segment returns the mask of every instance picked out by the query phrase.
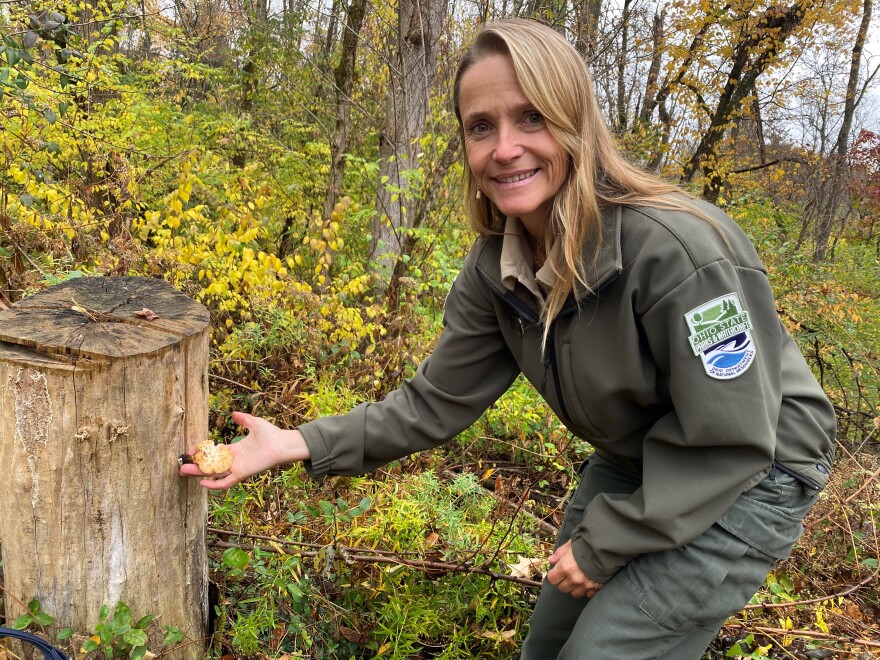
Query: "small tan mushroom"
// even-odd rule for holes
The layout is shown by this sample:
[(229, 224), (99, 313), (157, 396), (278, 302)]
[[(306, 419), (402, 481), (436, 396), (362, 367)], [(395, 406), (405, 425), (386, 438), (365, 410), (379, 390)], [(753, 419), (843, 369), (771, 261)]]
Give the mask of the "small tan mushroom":
[(180, 463), (196, 463), (202, 473), (209, 474), (217, 474), (225, 472), (231, 468), (233, 461), (232, 452), (228, 446), (222, 444), (216, 445), (210, 440), (206, 440), (198, 444), (192, 455), (183, 454), (180, 458)]

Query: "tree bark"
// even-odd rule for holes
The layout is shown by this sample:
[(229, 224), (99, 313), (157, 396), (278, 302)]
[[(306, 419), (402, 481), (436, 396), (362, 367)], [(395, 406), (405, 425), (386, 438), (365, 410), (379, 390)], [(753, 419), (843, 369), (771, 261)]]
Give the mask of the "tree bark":
[(575, 46), (579, 53), (588, 61), (592, 59), (596, 49), (596, 45), (599, 19), (602, 12), (602, 0), (580, 0), (576, 5), (576, 16), (577, 20)]
[(857, 103), (862, 53), (870, 24), (872, 13), (872, 0), (863, 0), (863, 14), (859, 29), (853, 46), (843, 114), (841, 125), (832, 155), (832, 170), (829, 185), (827, 186), (828, 196), (824, 205), (821, 209), (816, 229), (816, 240), (813, 256), (813, 262), (820, 262), (825, 259), (830, 238), (841, 199), (843, 184), (847, 167), (847, 154), (849, 150), (850, 133)]
[[(368, 8), (367, 0), (352, 0), (347, 8), (343, 26), (342, 51), (334, 73), (336, 105), (335, 127), (330, 142), (330, 169), (322, 216), (323, 220), (322, 236), (333, 220), (332, 215), (341, 191), (345, 167), (345, 157), (350, 145), (352, 92), (357, 77), (356, 60), (361, 28)], [(329, 246), (325, 250), (322, 273), (325, 277), (325, 283), (329, 281), (329, 268), (332, 258), (332, 252)]]
[[(180, 628), (190, 642), (170, 655), (179, 658), (203, 658), (207, 626), (206, 494), (195, 481), (179, 478), (177, 457), (208, 436), (208, 313), (203, 307), (159, 280), (126, 277), (75, 279), (39, 293), (0, 313), (0, 410), (4, 411), (5, 432), (0, 437), (0, 495), (5, 511), (0, 521), (6, 619), (11, 622), (26, 611), (26, 603), (37, 597), (43, 610), (56, 618), (59, 629), (69, 627), (84, 634), (95, 630), (102, 605), (128, 604), (136, 619), (149, 613), (160, 617), (161, 624)], [(149, 648), (160, 650), (162, 633), (157, 630)], [(159, 316), (151, 321), (135, 313), (146, 308)]]
[(658, 91), (658, 82), (662, 58), (662, 53), (664, 37), (664, 27), (666, 12), (666, 8), (656, 13), (653, 18), (651, 60), (647, 77), (643, 104), (638, 114), (640, 122), (647, 124), (650, 120), (650, 115), (653, 110)]
[[(725, 86), (712, 113), (710, 124), (684, 169), (681, 180), (689, 182), (703, 165), (715, 158), (728, 124), (744, 100), (753, 93), (757, 80), (772, 62), (786, 40), (803, 21), (806, 14), (806, 5), (797, 2), (788, 7), (775, 6), (765, 12), (754, 30), (736, 46)], [(707, 178), (702, 195), (711, 201), (716, 200), (724, 182), (721, 174), (713, 168), (706, 173)]]
[(624, 0), (622, 9), (621, 28), (621, 45), (616, 64), (617, 72), (617, 80), (615, 118), (612, 125), (615, 132), (622, 132), (626, 130), (628, 122), (626, 102), (626, 65), (630, 56), (629, 49), (629, 25), (631, 12), (630, 7), (630, 0)]
[(429, 110), (429, 94), (435, 76), (438, 40), (446, 17), (448, 0), (400, 0), (398, 11), (398, 31), (395, 52), (390, 64), (391, 78), (386, 104), (386, 126), (380, 138), (380, 182), (377, 193), (377, 214), (373, 220), (370, 258), (376, 261), (379, 268), (377, 294), (384, 295), (396, 261), (401, 256), (407, 231), (411, 228), (416, 209), (410, 207), (419, 202), (408, 193), (409, 181), (406, 173), (415, 171), (419, 165), (417, 141), (423, 134)]

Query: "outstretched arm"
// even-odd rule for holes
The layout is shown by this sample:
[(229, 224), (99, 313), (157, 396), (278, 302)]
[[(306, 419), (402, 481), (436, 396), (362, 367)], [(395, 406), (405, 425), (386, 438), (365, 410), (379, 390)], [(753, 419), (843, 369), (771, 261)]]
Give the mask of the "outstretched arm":
[(205, 488), (225, 490), (253, 475), (282, 464), (309, 460), (310, 453), (301, 433), (295, 429), (287, 430), (281, 429), (265, 419), (240, 412), (233, 412), (232, 417), (234, 422), (248, 431), (246, 437), (240, 441), (228, 446), (233, 455), (233, 464), (229, 471), (220, 474), (206, 475), (194, 464), (185, 464), (180, 467), (180, 475), (203, 477), (199, 484)]

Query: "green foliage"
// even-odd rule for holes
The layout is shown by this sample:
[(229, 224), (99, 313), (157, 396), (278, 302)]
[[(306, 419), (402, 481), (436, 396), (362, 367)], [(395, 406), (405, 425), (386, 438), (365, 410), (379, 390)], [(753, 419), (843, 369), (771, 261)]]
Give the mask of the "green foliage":
[[(241, 40), (172, 27), (159, 12), (144, 17), (163, 57), (135, 57), (130, 49), (142, 22), (121, 24), (124, 5), (107, 1), (90, 4), (95, 34), (83, 38), (77, 4), (27, 5), (35, 21), (11, 4), (0, 59), (0, 293), (14, 299), (71, 277), (128, 274), (162, 277), (206, 305), (212, 318), (211, 409), (213, 433), (231, 438), (241, 432), (228, 421), (231, 410), (244, 409), (289, 426), (382, 397), (413, 373), (441, 331), (443, 301), (473, 239), (459, 208), (460, 167), (438, 168), (454, 123), (444, 98), (432, 99), (433, 133), (419, 141), (422, 163), (406, 170), (407, 187), (390, 191), (417, 204), (434, 199), (420, 226), (406, 232), (416, 242), (394, 303), (373, 297), (376, 274), (367, 257), (380, 179), (378, 156), (389, 68), (378, 61), (394, 6), (377, 6), (363, 35), (362, 84), (353, 91), (352, 141), (336, 206), (325, 218), (324, 207), (334, 109), (327, 73), (335, 58), (293, 17), (248, 17), (248, 24), (234, 26)], [(590, 447), (563, 428), (532, 386), (522, 378), (469, 429), (444, 448), (390, 466), (366, 479), (311, 481), (301, 468), (275, 470), (210, 499), (211, 525), (242, 535), (219, 535), (228, 547), (211, 548), (212, 578), (220, 590), (213, 656), (438, 658), (511, 657), (522, 638), (534, 591), (490, 576), (352, 559), (351, 547), (419, 560), (478, 566), (504, 575), (519, 557), (544, 558), (551, 550), (526, 508), (558, 523), (558, 505), (506, 504), (527, 492), (561, 503)], [(841, 233), (828, 264), (811, 263), (798, 210), (764, 202), (760, 185), (725, 192), (767, 266), (781, 315), (837, 408), (843, 444), (859, 457), (877, 445), (872, 423), (880, 403), (878, 368), (880, 276), (867, 222)], [(855, 461), (838, 470), (848, 475), (822, 496), (815, 515), (833, 517), (809, 528), (791, 561), (772, 573), (754, 602), (796, 603), (816, 590), (802, 575), (824, 576), (831, 588), (877, 571), (876, 510), (868, 489), (848, 503), (866, 481), (865, 468)], [(179, 629), (133, 618), (124, 605), (105, 611), (88, 645), (107, 657), (134, 656), (148, 627), (170, 647), (184, 640)], [(635, 123), (619, 138), (632, 158), (647, 163), (660, 151), (681, 152), (654, 123)], [(839, 602), (801, 609), (804, 624), (818, 631), (842, 611)], [(34, 600), (15, 625), (42, 631), (56, 623)], [(734, 656), (766, 657), (751, 634), (735, 644)], [(772, 182), (783, 176), (782, 165), (768, 170)]]
[[(135, 621), (129, 607), (124, 602), (118, 602), (111, 617), (109, 605), (102, 606), (99, 613), (100, 620), (91, 636), (83, 643), (79, 653), (86, 654), (96, 654), (88, 657), (116, 658), (125, 657), (137, 660), (146, 656), (150, 642), (149, 629), (155, 619), (155, 615), (146, 615)], [(39, 600), (34, 598), (27, 605), (27, 612), (16, 619), (11, 627), (17, 630), (30, 629), (45, 633), (56, 623), (55, 617), (43, 610)], [(171, 649), (184, 640), (185, 634), (176, 627), (165, 625), (163, 629), (164, 636), (161, 647)], [(71, 627), (52, 631), (58, 643), (71, 639), (75, 632)]]
[(755, 635), (749, 634), (742, 640), (736, 642), (726, 653), (724, 657), (747, 658), (754, 658), (760, 660), (765, 660), (770, 657), (765, 654), (772, 648), (772, 644), (762, 646), (757, 644), (754, 649), (752, 648), (755, 643)]
[(43, 611), (40, 602), (36, 599), (32, 599), (27, 606), (28, 611), (20, 616), (12, 623), (11, 628), (18, 630), (24, 630), (33, 626), (46, 627), (55, 624), (55, 618), (51, 615)]
[(148, 640), (146, 629), (155, 617), (148, 615), (133, 623), (131, 610), (121, 602), (116, 605), (111, 618), (109, 606), (102, 606), (99, 616), (101, 622), (96, 627), (94, 635), (83, 644), (82, 652), (86, 653), (99, 650), (108, 658), (128, 656), (134, 659), (142, 658), (146, 653)]
[[(322, 485), (309, 481), (300, 468), (279, 472), (272, 481), (235, 488), (221, 499), (240, 499), (235, 490), (248, 490), (250, 499), (278, 502), (269, 508), (278, 519), (267, 521), (274, 528), (291, 527), (292, 541), (300, 542), (302, 534), (320, 548), (307, 557), (257, 549), (228, 548), (221, 553), (222, 570), (216, 573), (230, 599), (220, 609), (221, 621), (227, 621), (234, 646), (244, 652), (268, 648), (281, 652), (329, 653), (329, 657), (348, 657), (360, 646), (381, 656), (404, 658), (421, 647), (443, 648), (446, 658), (472, 657), (479, 649), (495, 658), (513, 651), (529, 606), (520, 588), (508, 582), (443, 570), (423, 574), (403, 565), (353, 561), (353, 548), (420, 559), (483, 566), (505, 574), (518, 556), (533, 556), (541, 551), (529, 534), (531, 520), (505, 521), (499, 502), (490, 497), (471, 475), (464, 474), (447, 483), (430, 471), (400, 475), (394, 480), (360, 478), (346, 483), (347, 497), (329, 497)], [(214, 505), (226, 509), (226, 502)]]
[(875, 254), (862, 243), (845, 237), (837, 243), (834, 263), (815, 264), (791, 239), (800, 231), (800, 217), (763, 202), (751, 202), (736, 206), (732, 213), (752, 238), (769, 273), (781, 318), (807, 358), (824, 389), (838, 410), (839, 435), (854, 444), (860, 443), (872, 432), (874, 419), (880, 406), (880, 365), (875, 349), (880, 343), (880, 307), (875, 292), (880, 289), (880, 271)]

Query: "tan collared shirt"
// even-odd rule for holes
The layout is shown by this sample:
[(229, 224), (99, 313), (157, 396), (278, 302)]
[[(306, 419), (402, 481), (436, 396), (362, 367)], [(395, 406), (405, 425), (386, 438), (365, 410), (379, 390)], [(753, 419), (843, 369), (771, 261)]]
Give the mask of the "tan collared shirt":
[(547, 291), (551, 291), (557, 279), (550, 264), (555, 257), (558, 249), (558, 243), (554, 243), (548, 257), (542, 267), (535, 272), (533, 266), (533, 257), (526, 236), (526, 231), (521, 221), (514, 217), (508, 217), (505, 224), (500, 263), (502, 282), (506, 288), (513, 291), (518, 281), (536, 297), (540, 307), (543, 302)]

